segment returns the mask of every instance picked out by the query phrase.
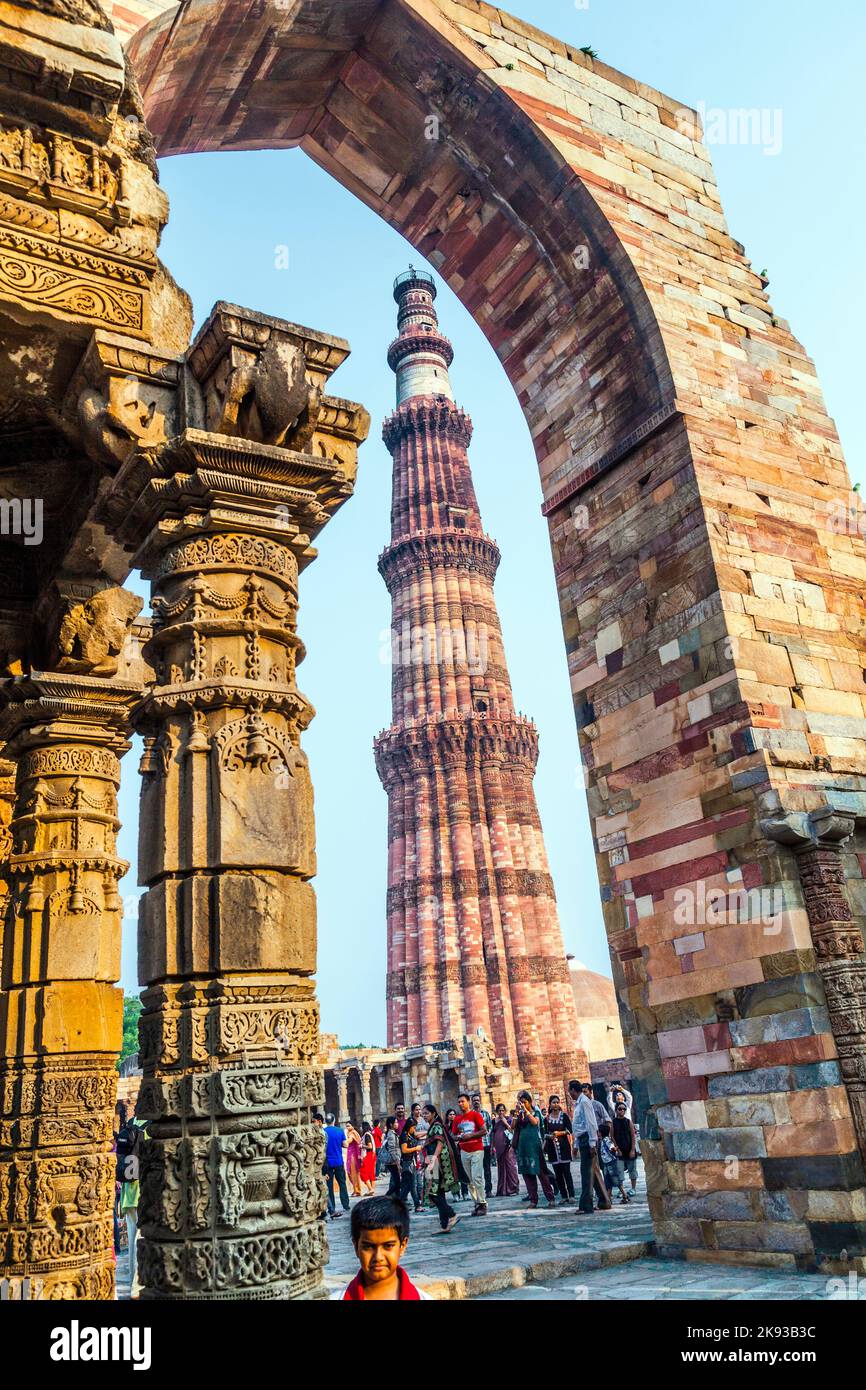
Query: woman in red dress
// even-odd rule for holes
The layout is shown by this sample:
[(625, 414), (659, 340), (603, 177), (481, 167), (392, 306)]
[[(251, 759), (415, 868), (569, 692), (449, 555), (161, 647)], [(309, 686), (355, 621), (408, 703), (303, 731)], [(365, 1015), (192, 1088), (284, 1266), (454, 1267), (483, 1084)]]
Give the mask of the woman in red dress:
[(363, 1124), (361, 1139), (361, 1150), (360, 1179), (366, 1189), (367, 1195), (374, 1195), (375, 1189), (376, 1167), (376, 1145), (372, 1128), (368, 1121)]

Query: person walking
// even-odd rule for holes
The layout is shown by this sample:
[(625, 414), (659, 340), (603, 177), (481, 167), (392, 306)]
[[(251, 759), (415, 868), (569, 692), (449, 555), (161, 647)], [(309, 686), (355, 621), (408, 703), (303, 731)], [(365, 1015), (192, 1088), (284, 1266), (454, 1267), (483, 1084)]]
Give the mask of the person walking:
[(327, 1210), (329, 1219), (333, 1219), (335, 1215), (335, 1203), (332, 1185), (328, 1180), (327, 1149), (327, 1138), (325, 1134), (325, 1123), (323, 1115), (317, 1112), (313, 1114), (313, 1121), (318, 1131), (322, 1133), (325, 1150), (325, 1157), (322, 1167), (321, 1172), (326, 1181)]
[(612, 1138), (621, 1155), (624, 1168), (629, 1177), (633, 1196), (636, 1192), (637, 1178), (637, 1135), (634, 1123), (627, 1111), (625, 1101), (618, 1101), (615, 1107), (615, 1113), (612, 1125)]
[(609, 1209), (612, 1204), (598, 1169), (598, 1125), (592, 1100), (590, 1087), (582, 1088), (578, 1081), (572, 1079), (568, 1088), (573, 1102), (572, 1129), (580, 1160), (581, 1189), (578, 1214), (592, 1214), (594, 1210), (593, 1189), (598, 1190), (601, 1208)]
[(447, 1234), (457, 1225), (460, 1219), (448, 1201), (448, 1196), (459, 1191), (459, 1179), (457, 1170), (456, 1153), (451, 1137), (444, 1122), (432, 1102), (427, 1102), (424, 1108), (424, 1117), (428, 1127), (425, 1134), (426, 1176), (427, 1189), (430, 1197), (437, 1209), (440, 1226), (440, 1234)]
[(481, 1093), (474, 1093), (471, 1098), (473, 1108), (483, 1118), (485, 1129), (483, 1140), (483, 1168), (485, 1199), (489, 1200), (493, 1195), (492, 1172), (492, 1160), (491, 1137), (493, 1125), (493, 1120), (489, 1111), (483, 1108)]
[(116, 1178), (121, 1181), (120, 1206), (121, 1217), (125, 1222), (127, 1231), (130, 1290), (130, 1299), (137, 1299), (139, 1294), (137, 1255), (137, 1212), (140, 1194), (141, 1158), (143, 1145), (149, 1138), (146, 1132), (147, 1122), (138, 1116), (136, 1103), (136, 1112), (132, 1119), (128, 1119), (118, 1131), (116, 1142)]
[(572, 1152), (572, 1130), (568, 1115), (563, 1109), (558, 1095), (552, 1095), (549, 1099), (547, 1115), (544, 1122), (545, 1141), (544, 1146), (545, 1155), (552, 1166), (554, 1178), (561, 1197), (566, 1204), (574, 1204), (575, 1194), (571, 1170)]
[(481, 1114), (472, 1108), (469, 1093), (461, 1093), (458, 1097), (459, 1111), (453, 1123), (452, 1132), (460, 1151), (474, 1205), (473, 1216), (487, 1216), (484, 1183), (484, 1149), (483, 1138), (485, 1127)]
[(533, 1104), (531, 1094), (525, 1090), (518, 1094), (517, 1116), (514, 1129), (514, 1143), (518, 1172), (523, 1176), (531, 1210), (538, 1207), (538, 1184), (539, 1178), (548, 1206), (552, 1208), (556, 1206), (554, 1190), (545, 1163), (543, 1149), (543, 1120), (539, 1109)]
[(350, 1204), (346, 1180), (345, 1158), (346, 1134), (342, 1127), (338, 1126), (333, 1113), (327, 1113), (325, 1129), (326, 1147), (326, 1170), (327, 1186), (330, 1199), (329, 1204), (336, 1216), (340, 1215), (336, 1210), (333, 1187), (335, 1180), (339, 1190), (340, 1200), (343, 1211), (349, 1212)]
[(375, 1196), (376, 1159), (376, 1147), (372, 1127), (369, 1121), (363, 1124), (361, 1136), (361, 1159), (359, 1175), (367, 1196)]
[(380, 1157), (383, 1171), (389, 1175), (389, 1181), (388, 1196), (398, 1196), (400, 1189), (400, 1149), (395, 1117), (391, 1115), (385, 1119), (384, 1124), (383, 1142)]
[(491, 1144), (496, 1157), (497, 1167), (497, 1197), (517, 1195), (519, 1191), (519, 1182), (517, 1166), (513, 1145), (513, 1129), (505, 1105), (501, 1103), (496, 1106), (491, 1137)]
[(399, 1197), (405, 1204), (412, 1195), (415, 1213), (421, 1208), (414, 1201), (414, 1193), (416, 1182), (418, 1156), (423, 1153), (424, 1145), (417, 1133), (414, 1119), (410, 1116), (406, 1120), (399, 1138), (401, 1158), (401, 1171)]
[(346, 1170), (352, 1196), (358, 1197), (362, 1196), (360, 1185), (360, 1168), (362, 1155), (361, 1148), (361, 1136), (349, 1120), (346, 1124)]
[(394, 1116), (396, 1133), (399, 1136), (406, 1121), (406, 1111), (404, 1103), (400, 1103), (395, 1106)]
[(591, 1082), (584, 1082), (581, 1088), (584, 1095), (592, 1105), (599, 1131), (599, 1141), (592, 1158), (595, 1182), (595, 1187), (607, 1191), (608, 1205), (612, 1205), (612, 1198), (606, 1183), (601, 1160), (601, 1134), (602, 1126), (607, 1126), (607, 1133), (610, 1133), (610, 1117), (605, 1106), (597, 1099)]
[[(423, 1210), (424, 1206), (424, 1153), (420, 1152), (416, 1158), (416, 1172), (412, 1195), (416, 1211)], [(415, 1102), (411, 1108), (411, 1115), (419, 1142), (424, 1142), (428, 1125), (420, 1102)]]
[[(455, 1152), (457, 1164), (457, 1171), (460, 1187), (460, 1200), (467, 1200), (469, 1196), (469, 1188), (468, 1175), (463, 1164), (460, 1148), (455, 1145)], [(453, 1108), (449, 1108), (446, 1113), (445, 1120), (449, 1135), (453, 1135), (457, 1113)]]

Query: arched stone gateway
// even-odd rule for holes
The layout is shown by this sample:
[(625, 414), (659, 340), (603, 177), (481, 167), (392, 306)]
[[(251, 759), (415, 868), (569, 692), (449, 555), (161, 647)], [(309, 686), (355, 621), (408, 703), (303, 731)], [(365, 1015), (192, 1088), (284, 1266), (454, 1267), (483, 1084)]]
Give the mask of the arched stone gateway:
[(665, 1251), (811, 1265), (866, 1254), (864, 1212), (866, 974), (860, 925), (866, 791), (866, 649), (860, 595), (866, 562), (842, 455), (812, 367), (728, 230), (696, 116), (680, 104), (486, 4), (432, 0), (300, 0), (285, 10), (265, 4), (245, 11), (209, 0), (192, 0), (137, 33), (130, 49), (160, 152), (299, 146), (408, 238), (458, 293), (501, 358), (533, 432), (549, 524), (616, 982), (633, 1073), (649, 1111), (643, 1145), (658, 1243)]
[[(502, 359), (533, 433), (550, 529), (616, 983), (634, 1082), (648, 1111), (643, 1146), (658, 1243), (669, 1254), (818, 1267), (866, 1259), (865, 976), (861, 928), (866, 777), (862, 521), (812, 367), (728, 232), (693, 112), (478, 0), (295, 0), (289, 5), (193, 0), (153, 18), (159, 0), (126, 0), (114, 8), (127, 27), (149, 20), (129, 48), (160, 152), (300, 146), (407, 237), (461, 297)], [(0, 1024), (0, 1265), (13, 1276), (41, 1270), (60, 1297), (108, 1291), (105, 1077), (119, 1042), (114, 792), (130, 709), (150, 737), (144, 772), (157, 833), (143, 872), (151, 884), (142, 932), (144, 1089), (158, 1124), (145, 1217), (145, 1283), (154, 1296), (315, 1296), (324, 1255), (309, 1108), (318, 1101), (306, 781), (298, 740), (306, 710), (294, 684), (296, 576), (307, 538), (350, 491), (361, 413), (321, 393), (346, 345), (223, 305), (185, 354), (184, 301), (155, 264), (155, 237), (165, 215), (119, 50), (89, 0), (1, 6), (5, 63), (30, 53), (2, 106), (0, 312), (41, 366), (40, 396), (3, 361), (1, 425), (18, 465), (87, 483), (50, 494), (70, 541), (0, 566), (0, 627), (7, 671), (0, 738), (18, 771), (10, 831)], [(261, 861), (259, 824), (231, 824), (232, 779), (281, 767), (297, 804), (284, 866)], [(135, 616), (117, 588), (134, 561), (155, 581), (158, 677), (124, 657)], [(315, 415), (334, 469), (304, 474), (306, 497), (285, 538), (271, 535), (311, 439)], [(252, 882), (254, 911), (277, 924), (269, 953), (241, 934), (219, 935)], [(206, 847), (177, 820), (203, 795), (221, 813)], [(240, 477), (261, 486), (256, 524), (239, 516)], [(273, 418), (275, 380), (298, 407), (283, 430)], [(84, 834), (102, 846), (51, 848), (51, 836)], [(211, 705), (196, 687), (202, 660), (220, 697)], [(46, 935), (42, 957), (20, 954), (38, 922)], [(32, 274), (53, 256), (60, 289)], [(213, 564), (199, 584), (201, 536)], [(92, 1118), (80, 1121), (80, 1098), (90, 1086)], [(32, 611), (41, 646), (25, 649)], [(262, 661), (277, 678), (262, 697)], [(238, 537), (255, 531), (255, 558)]]

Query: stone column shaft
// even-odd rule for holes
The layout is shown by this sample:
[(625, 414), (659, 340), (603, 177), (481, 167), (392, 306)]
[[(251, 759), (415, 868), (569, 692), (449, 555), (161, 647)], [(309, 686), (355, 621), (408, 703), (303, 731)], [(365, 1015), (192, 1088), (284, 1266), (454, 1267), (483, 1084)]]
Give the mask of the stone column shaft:
[(371, 1092), (371, 1078), (369, 1068), (359, 1068), (359, 1073), (361, 1088), (362, 1104), (361, 1108), (362, 1112), (360, 1119), (362, 1123), (368, 1121), (373, 1122)]
[(337, 1119), (339, 1124), (344, 1124), (349, 1120), (348, 1089), (348, 1074), (344, 1071), (335, 1071), (335, 1078), (337, 1082), (338, 1092), (338, 1106), (339, 1112)]
[(116, 1062), (122, 1036), (122, 993), (119, 989), (121, 904), (117, 882), (128, 866), (116, 856), (119, 757), (128, 749), (127, 720), (139, 688), (79, 675), (35, 672), (3, 683), (1, 726), (17, 770), (13, 815), (3, 838), (10, 852), (3, 867), (5, 894), (0, 1001), (0, 1278), (29, 1278), (40, 1299), (111, 1299), (114, 1289), (112, 1116), (116, 1095)]

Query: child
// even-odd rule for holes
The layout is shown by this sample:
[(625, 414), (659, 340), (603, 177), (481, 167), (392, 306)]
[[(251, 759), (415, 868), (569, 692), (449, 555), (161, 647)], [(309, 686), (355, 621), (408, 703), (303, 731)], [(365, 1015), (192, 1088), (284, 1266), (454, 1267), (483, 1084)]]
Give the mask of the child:
[(606, 1123), (601, 1123), (599, 1127), (599, 1137), (600, 1157), (604, 1173), (605, 1184), (612, 1198), (614, 1187), (618, 1187), (620, 1192), (620, 1201), (627, 1204), (630, 1200), (626, 1193), (623, 1185), (624, 1165), (620, 1151), (610, 1136), (610, 1126)]
[(386, 1196), (366, 1198), (356, 1203), (351, 1213), (351, 1236), (360, 1267), (359, 1271), (342, 1293), (333, 1295), (343, 1301), (430, 1301), (430, 1296), (414, 1286), (399, 1263), (408, 1245), (410, 1223), (408, 1210), (404, 1202), (397, 1198)]

